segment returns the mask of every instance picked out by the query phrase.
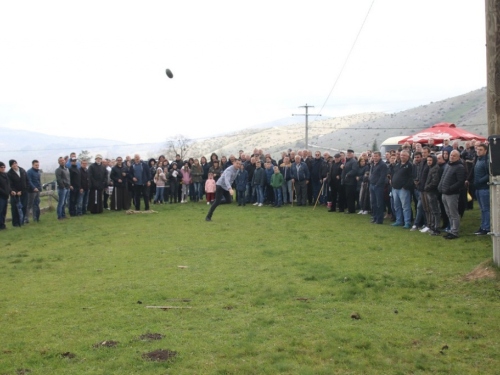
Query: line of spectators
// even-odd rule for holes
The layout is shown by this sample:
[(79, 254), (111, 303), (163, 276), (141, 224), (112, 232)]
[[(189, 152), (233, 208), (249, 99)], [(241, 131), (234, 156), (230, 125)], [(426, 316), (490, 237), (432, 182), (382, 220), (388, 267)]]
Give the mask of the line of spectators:
[[(475, 234), (481, 235), (489, 233), (489, 164), (487, 160), (488, 145), (468, 141), (460, 153), (457, 141), (450, 145), (446, 139), (440, 149), (431, 140), (427, 146), (404, 144), (401, 149), (387, 152), (383, 161), (380, 152), (365, 151), (358, 158), (352, 149), (333, 155), (305, 150), (283, 152), (278, 162), (258, 148), (248, 154), (241, 150), (238, 156), (220, 157), (213, 152), (208, 162), (205, 157), (182, 160), (179, 154), (171, 163), (163, 156), (143, 161), (138, 154), (131, 158), (103, 159), (101, 155), (96, 155), (95, 162), (89, 165), (88, 160), (77, 160), (75, 152), (68, 158), (59, 158), (56, 173), (58, 199), (57, 214), (58, 220), (66, 220), (66, 206), (70, 216), (102, 213), (104, 209), (120, 211), (133, 208), (140, 210), (142, 200), (147, 211), (151, 204), (202, 202), (204, 195), (208, 204), (213, 201), (216, 183), (226, 169), (238, 158), (242, 163), (234, 184), (238, 206), (252, 204), (259, 207), (266, 205), (278, 208), (296, 202), (296, 206), (318, 205), (328, 207), (329, 212), (371, 214), (373, 224), (382, 224), (386, 218), (393, 221), (393, 225), (438, 236), (442, 230), (447, 232), (445, 239), (458, 239), (460, 218), (466, 208), (472, 208), (472, 201), (467, 199), (468, 193), (477, 198), (481, 211), (481, 226)], [(0, 229), (5, 228), (5, 217), (9, 196), (12, 210), (12, 224), (16, 227), (29, 222), (29, 216), (36, 222), (40, 217), (41, 174), (38, 161), (34, 160), (28, 172), (18, 166), (16, 160), (9, 160), (10, 171), (5, 174), (5, 165), (0, 162)], [(411, 205), (415, 204), (415, 218)]]

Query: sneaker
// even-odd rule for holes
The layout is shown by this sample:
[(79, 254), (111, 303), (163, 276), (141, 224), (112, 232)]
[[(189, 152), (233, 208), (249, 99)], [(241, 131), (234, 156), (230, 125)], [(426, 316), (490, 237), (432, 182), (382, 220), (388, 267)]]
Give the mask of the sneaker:
[(260, 203), (256, 202), (252, 204), (254, 205), (255, 206), (256, 206)]
[(205, 221), (206, 221), (210, 222), (211, 220), (211, 218), (207, 216), (205, 219)]
[(449, 240), (460, 238), (459, 237), (451, 233), (448, 233), (447, 235), (442, 238)]
[(365, 211), (361, 210), (357, 213), (359, 214), (363, 214), (364, 212)]
[(418, 229), (416, 225), (413, 225), (410, 230), (411, 231), (416, 231)]
[(396, 223), (391, 224), (391, 226), (403, 226), (403, 224), (398, 222), (394, 222)]
[(479, 230), (473, 234), (477, 235), (486, 235), (490, 232), (489, 231), (481, 229)]
[(367, 215), (369, 212), (365, 210), (365, 212), (364, 210), (362, 214), (364, 215)]
[(411, 225), (410, 224), (406, 224), (402, 227), (405, 229), (411, 229)]
[(430, 231), (430, 228), (429, 228), (425, 226), (419, 231), (422, 233), (426, 233)]
[(262, 203), (257, 203), (259, 204), (256, 206), (261, 207), (264, 205)]
[(210, 202), (207, 202), (207, 205), (210, 205)]
[(429, 234), (432, 236), (441, 236), (441, 232), (438, 230), (431, 230)]

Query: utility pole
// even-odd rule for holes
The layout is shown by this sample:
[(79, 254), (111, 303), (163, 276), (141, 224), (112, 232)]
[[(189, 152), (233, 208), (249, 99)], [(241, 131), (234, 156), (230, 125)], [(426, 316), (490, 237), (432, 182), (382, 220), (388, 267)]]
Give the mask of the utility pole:
[[(314, 106), (307, 105), (307, 102), (305, 106), (301, 106), (298, 108), (305, 108), (305, 149), (308, 149), (308, 117), (311, 116), (321, 116), (321, 114), (309, 114), (308, 112), (308, 108), (314, 108)], [(292, 116), (304, 116), (301, 114), (292, 114)]]
[[(488, 135), (497, 139), (500, 135), (500, 28), (500, 3), (496, 0), (485, 0), (486, 21), (487, 83), (487, 105)], [(493, 260), (496, 265), (500, 267), (500, 212), (498, 208), (500, 204), (500, 177), (497, 172), (492, 172), (499, 168), (494, 165), (499, 163), (499, 159), (498, 155), (494, 156), (493, 148), (495, 144), (490, 144), (490, 151), (490, 203), (491, 227), (493, 247)]]

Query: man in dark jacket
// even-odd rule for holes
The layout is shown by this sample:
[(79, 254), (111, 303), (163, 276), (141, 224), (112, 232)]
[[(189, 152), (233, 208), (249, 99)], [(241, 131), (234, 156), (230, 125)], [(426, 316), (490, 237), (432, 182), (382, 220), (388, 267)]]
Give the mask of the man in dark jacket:
[(297, 202), (297, 206), (305, 206), (307, 197), (307, 186), (309, 182), (310, 175), (309, 170), (305, 162), (301, 162), (301, 158), (298, 154), (295, 158), (295, 163), (292, 163), (291, 169), (292, 177), (292, 182), (294, 186), (296, 192)]
[(409, 151), (401, 151), (400, 155), (401, 161), (394, 166), (391, 182), (392, 184), (392, 192), (394, 200), (394, 207), (396, 218), (396, 222), (391, 225), (393, 226), (404, 226), (405, 229), (411, 229), (411, 192), (413, 188), (414, 182), (413, 178), (412, 165), (409, 160)]
[(325, 203), (322, 196), (320, 198), (319, 195), (323, 182), (323, 181), (327, 174), (327, 170), (328, 166), (326, 161), (322, 157), (320, 151), (315, 151), (315, 158), (311, 162), (310, 176), (310, 180), (312, 185), (312, 193), (314, 203), (319, 197), (320, 201), (320, 205)]
[(28, 205), (27, 216), (25, 219), (26, 222), (31, 213), (33, 218), (34, 223), (39, 221), (40, 213), (40, 192), (42, 191), (41, 176), (41, 171), (39, 168), (40, 165), (38, 160), (32, 160), (32, 168), (27, 171), (28, 185), (29, 192), (28, 193)]
[(85, 158), (81, 162), (80, 173), (81, 181), (80, 179), (82, 193), (79, 197), (79, 201), (77, 203), (77, 214), (78, 216), (87, 214), (88, 201), (89, 197), (90, 182), (88, 170), (88, 162)]
[(358, 173), (358, 164), (354, 156), (354, 151), (350, 149), (347, 152), (347, 157), (342, 172), (341, 182), (345, 190), (346, 204), (348, 210), (344, 213), (351, 214), (355, 213), (355, 204), (357, 192), (357, 182), (356, 177)]
[(56, 179), (57, 183), (58, 197), (57, 214), (58, 220), (62, 221), (62, 220), (66, 219), (66, 214), (65, 212), (66, 204), (70, 189), (70, 177), (68, 169), (65, 164), (66, 164), (65, 159), (60, 156), (58, 160), (59, 166), (55, 172)]
[(77, 204), (80, 196), (83, 192), (81, 185), (81, 173), (79, 168), (77, 165), (77, 159), (74, 157), (70, 159), (70, 165), (69, 169), (70, 177), (70, 191), (69, 210), (70, 216), (77, 216)]
[(4, 163), (0, 161), (0, 230), (6, 229), (5, 221), (6, 217), (8, 200), (11, 195), (12, 189), (11, 191), (9, 179), (5, 171), (6, 167)]
[(134, 160), (130, 168), (130, 178), (132, 179), (134, 186), (133, 190), (134, 192), (134, 203), (136, 211), (140, 211), (140, 200), (142, 194), (145, 204), (145, 210), (149, 210), (149, 198), (148, 194), (149, 190), (149, 187), (151, 183), (150, 178), (150, 170), (147, 164), (140, 159), (140, 155), (134, 154)]
[[(10, 201), (11, 205), (12, 223), (14, 227), (19, 227), (28, 221), (27, 215), (28, 195), (28, 189), (29, 185), (26, 172), (23, 168), (19, 167), (17, 161), (10, 159), (9, 164), (11, 168), (7, 174), (9, 178), (10, 186), (15, 195), (11, 195)], [(22, 207), (22, 218), (20, 217), (19, 212), (18, 203), (21, 203)]]
[(490, 230), (490, 192), (488, 183), (489, 181), (489, 165), (487, 151), (487, 146), (482, 142), (477, 148), (477, 160), (474, 169), (474, 183), (476, 196), (481, 212), (481, 224), (479, 230), (474, 234), (479, 235), (486, 235)]
[(339, 207), (339, 211), (342, 212), (344, 211), (344, 201), (340, 199), (340, 194), (342, 187), (341, 183), (342, 165), (341, 155), (338, 153), (334, 155), (334, 160), (330, 166), (328, 177), (328, 181), (330, 189), (330, 193), (329, 200), (331, 202), (331, 206), (328, 212), (336, 212), (337, 202)]
[(103, 212), (103, 192), (106, 187), (107, 189), (107, 171), (105, 167), (102, 163), (102, 157), (99, 153), (95, 158), (95, 162), (89, 167), (88, 171), (90, 183), (88, 210), (93, 214), (99, 214)]
[(372, 205), (372, 223), (379, 224), (383, 224), (384, 216), (384, 192), (386, 180), (388, 172), (388, 167), (386, 163), (381, 160), (381, 154), (378, 150), (373, 153), (373, 164), (371, 168), (369, 180), (371, 205)]
[(458, 151), (454, 150), (450, 155), (450, 160), (443, 173), (442, 177), (438, 186), (438, 190), (442, 193), (442, 199), (445, 211), (450, 221), (450, 229), (449, 234), (443, 237), (446, 239), (454, 239), (458, 238), (460, 223), (460, 217), (458, 208), (460, 191), (464, 188), (465, 176), (465, 169), (460, 159), (460, 155)]

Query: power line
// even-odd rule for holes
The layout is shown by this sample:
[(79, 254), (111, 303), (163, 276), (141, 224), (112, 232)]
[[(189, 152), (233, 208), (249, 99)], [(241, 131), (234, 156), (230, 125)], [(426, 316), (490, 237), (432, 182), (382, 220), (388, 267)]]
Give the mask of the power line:
[(329, 99), (335, 87), (341, 76), (353, 50), (367, 19), (375, 0), (373, 0), (370, 6), (361, 26), (358, 32), (349, 52), (337, 77), (328, 95), (319, 112), (320, 113), (321, 113)]

